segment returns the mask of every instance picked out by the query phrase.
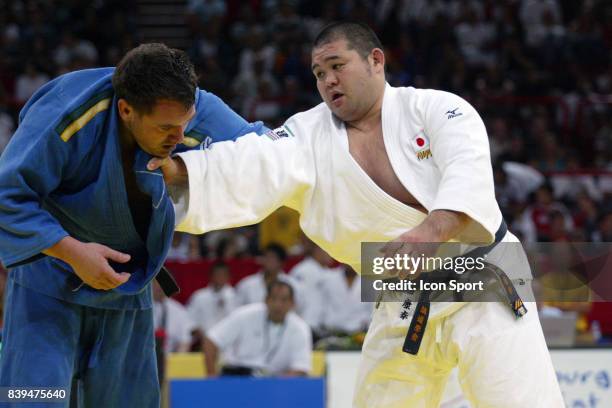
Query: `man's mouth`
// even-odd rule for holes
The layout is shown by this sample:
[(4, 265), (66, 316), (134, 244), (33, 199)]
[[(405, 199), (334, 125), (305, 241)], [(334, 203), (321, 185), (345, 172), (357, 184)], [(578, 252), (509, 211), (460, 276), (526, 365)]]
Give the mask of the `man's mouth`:
[(335, 92), (331, 94), (331, 102), (334, 106), (338, 106), (342, 103), (344, 95), (345, 94), (343, 94), (339, 92)]
[(343, 95), (342, 93), (338, 92), (333, 92), (331, 96), (332, 101), (334, 101), (342, 97)]
[(164, 144), (163, 146), (162, 144), (162, 149), (165, 151), (171, 152), (175, 150), (176, 146), (176, 144)]

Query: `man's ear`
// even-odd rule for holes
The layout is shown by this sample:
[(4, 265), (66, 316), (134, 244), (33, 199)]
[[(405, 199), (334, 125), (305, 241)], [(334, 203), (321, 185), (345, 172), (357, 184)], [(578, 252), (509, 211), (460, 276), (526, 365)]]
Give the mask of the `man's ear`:
[(379, 68), (384, 71), (385, 59), (384, 51), (379, 48), (374, 48), (371, 52), (369, 57), (370, 57), (375, 68)]
[(117, 103), (118, 112), (121, 118), (124, 122), (129, 122), (131, 121), (134, 114), (134, 109), (125, 99), (121, 98), (120, 98)]

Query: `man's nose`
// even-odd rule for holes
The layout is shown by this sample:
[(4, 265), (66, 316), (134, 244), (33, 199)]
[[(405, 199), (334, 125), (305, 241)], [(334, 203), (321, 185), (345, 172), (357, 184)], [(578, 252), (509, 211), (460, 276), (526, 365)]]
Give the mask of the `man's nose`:
[(184, 136), (185, 127), (180, 126), (173, 129), (172, 136), (173, 141), (174, 141), (178, 144), (183, 142), (185, 135)]
[(325, 78), (326, 86), (329, 87), (335, 86), (338, 82), (337, 76), (335, 74), (331, 73), (328, 73)]

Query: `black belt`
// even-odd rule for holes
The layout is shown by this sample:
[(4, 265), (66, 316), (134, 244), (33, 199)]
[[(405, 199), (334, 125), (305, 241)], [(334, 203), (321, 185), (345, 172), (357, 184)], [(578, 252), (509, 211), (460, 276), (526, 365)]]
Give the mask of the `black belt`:
[[(428, 320), (431, 304), (429, 299), (430, 291), (421, 291), (419, 299), (402, 348), (404, 352), (415, 355), (418, 353)], [(504, 271), (496, 267), (492, 269), (496, 276), (501, 282), (509, 302), (509, 306), (517, 317), (523, 316), (527, 311), (521, 299), (515, 289), (512, 283)], [(482, 257), (489, 252), (499, 244), (508, 231), (506, 223), (503, 219), (502, 222), (496, 233), (494, 242), (488, 246), (476, 248), (461, 256), (461, 258), (477, 258)], [(437, 271), (427, 272), (423, 273), (423, 280), (432, 281), (442, 278), (446, 280), (449, 276), (449, 271)], [(450, 273), (456, 273), (452, 270)]]
[(170, 297), (180, 292), (180, 288), (172, 275), (168, 269), (163, 265), (161, 269), (155, 277), (165, 295), (168, 297)]

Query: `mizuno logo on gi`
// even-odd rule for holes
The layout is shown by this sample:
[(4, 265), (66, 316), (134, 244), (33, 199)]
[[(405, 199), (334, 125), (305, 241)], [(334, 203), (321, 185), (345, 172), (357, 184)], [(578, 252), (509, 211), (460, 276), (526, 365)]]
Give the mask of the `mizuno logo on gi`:
[(459, 112), (459, 113), (457, 112), (459, 108), (455, 108), (455, 109), (447, 111), (446, 113), (447, 117), (447, 119), (449, 119), (463, 115), (463, 113)]

